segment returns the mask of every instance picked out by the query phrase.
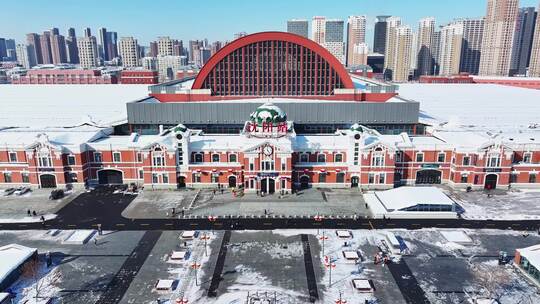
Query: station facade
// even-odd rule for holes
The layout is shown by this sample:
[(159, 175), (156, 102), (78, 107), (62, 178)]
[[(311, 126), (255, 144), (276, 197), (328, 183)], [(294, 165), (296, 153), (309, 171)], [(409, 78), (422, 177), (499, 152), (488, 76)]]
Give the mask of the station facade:
[(451, 186), (493, 189), (501, 187), (535, 187), (540, 185), (537, 176), (540, 166), (540, 146), (537, 139), (527, 133), (509, 137), (467, 132), (435, 132), (419, 122), (419, 103), (399, 97), (396, 86), (349, 73), (329, 52), (312, 41), (289, 33), (265, 32), (239, 38), (218, 51), (200, 71), (197, 76), (150, 87), (148, 96), (127, 104), (127, 122), (104, 129), (2, 130), (0, 136), (0, 171), (0, 186), (5, 187), (23, 185), (54, 187), (69, 185), (134, 183), (155, 188), (192, 188), (227, 187), (242, 188), (247, 192), (280, 193), (310, 187), (384, 189), (405, 185), (446, 184)]

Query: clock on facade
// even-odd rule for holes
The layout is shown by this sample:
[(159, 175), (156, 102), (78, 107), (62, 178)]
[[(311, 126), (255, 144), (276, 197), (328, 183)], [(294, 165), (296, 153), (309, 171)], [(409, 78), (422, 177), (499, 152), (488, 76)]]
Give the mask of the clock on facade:
[(273, 152), (273, 148), (271, 146), (267, 145), (265, 147), (264, 145), (263, 152), (266, 156), (271, 156)]

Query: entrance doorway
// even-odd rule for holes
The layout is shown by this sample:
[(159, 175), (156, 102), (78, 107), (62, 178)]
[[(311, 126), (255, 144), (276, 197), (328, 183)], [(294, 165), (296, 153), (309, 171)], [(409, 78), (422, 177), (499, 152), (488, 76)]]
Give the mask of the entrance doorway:
[(177, 185), (178, 189), (181, 189), (186, 187), (185, 176), (178, 175), (177, 178)]
[(358, 176), (354, 176), (352, 177), (351, 178), (351, 188), (357, 188), (359, 185), (359, 178)]
[(441, 184), (441, 172), (437, 170), (434, 170), (430, 169), (428, 170), (421, 170), (417, 172), (416, 179), (416, 184)]
[(305, 175), (300, 178), (300, 188), (303, 189), (307, 189), (309, 187), (310, 177)]
[(263, 192), (267, 194), (273, 194), (275, 191), (275, 180), (270, 178), (265, 178), (261, 180), (261, 192)]
[(105, 169), (98, 171), (98, 183), (103, 185), (112, 184), (123, 184), (123, 179), (122, 172), (118, 170), (110, 169)]
[(487, 174), (485, 178), (485, 184), (484, 188), (487, 190), (491, 190), (496, 189), (498, 178), (499, 177), (495, 174)]
[(233, 188), (237, 186), (237, 181), (236, 176), (229, 176), (228, 181), (228, 186), (231, 188)]
[(41, 188), (55, 188), (57, 187), (55, 175), (51, 174), (44, 174), (40, 176), (40, 180)]

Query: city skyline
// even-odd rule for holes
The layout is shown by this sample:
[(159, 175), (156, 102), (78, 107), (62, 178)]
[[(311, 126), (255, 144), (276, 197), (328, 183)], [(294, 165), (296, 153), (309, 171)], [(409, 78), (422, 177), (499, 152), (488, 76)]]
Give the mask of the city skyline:
[[(310, 19), (314, 16), (320, 15), (331, 19), (336, 18), (344, 20), (351, 15), (367, 15), (366, 42), (371, 45), (373, 41), (373, 29), (375, 17), (379, 15), (392, 15), (401, 17), (403, 24), (411, 25), (414, 31), (419, 20), (425, 17), (434, 17), (437, 27), (448, 23), (456, 18), (485, 16), (486, 1), (468, 1), (460, 0), (449, 3), (442, 3), (424, 0), (415, 1), (414, 7), (402, 1), (390, 0), (383, 3), (375, 1), (343, 1), (345, 5), (326, 7), (323, 1), (295, 1), (291, 3), (281, 0), (270, 3), (239, 1), (234, 6), (213, 5), (203, 6), (197, 3), (187, 6), (177, 3), (170, 3), (160, 0), (154, 1), (150, 4), (143, 2), (130, 3), (130, 7), (118, 2), (97, 1), (96, 5), (86, 8), (83, 14), (76, 4), (66, 0), (56, 1), (44, 8), (35, 0), (31, 0), (24, 3), (4, 3), (4, 9), (13, 13), (5, 15), (0, 21), (1, 37), (12, 38), (19, 42), (23, 41), (26, 33), (37, 32), (57, 26), (64, 36), (70, 26), (77, 30), (78, 37), (82, 36), (83, 28), (90, 27), (96, 33), (99, 28), (104, 27), (113, 29), (119, 33), (119, 37), (133, 36), (143, 45), (147, 45), (159, 36), (168, 36), (172, 38), (185, 40), (206, 38), (210, 40), (232, 40), (235, 33), (244, 31), (250, 33), (262, 31), (286, 31), (286, 21), (290, 19)], [(144, 27), (137, 26), (142, 19), (152, 17), (146, 13), (153, 8), (166, 6), (168, 10), (159, 10), (159, 18), (152, 18), (152, 26)], [(538, 7), (538, 0), (520, 0), (520, 7)], [(31, 22), (21, 22), (21, 15), (32, 16)]]

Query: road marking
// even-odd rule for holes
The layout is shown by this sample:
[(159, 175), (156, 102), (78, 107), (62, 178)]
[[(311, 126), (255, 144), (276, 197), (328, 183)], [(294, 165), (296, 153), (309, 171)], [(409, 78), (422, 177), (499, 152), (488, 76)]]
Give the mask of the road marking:
[(262, 224), (266, 226), (271, 226), (272, 224), (273, 223), (266, 222)]
[(197, 226), (200, 224), (196, 223), (191, 223), (190, 226)]
[(374, 230), (375, 229), (371, 222), (372, 221), (368, 221), (369, 225), (371, 228), (372, 229)]
[(75, 227), (77, 226), (73, 224), (69, 224), (69, 225), (66, 226), (68, 227)]
[(393, 223), (388, 223), (387, 226), (395, 226), (395, 224)]
[(173, 224), (171, 223), (167, 223), (163, 225), (167, 226), (173, 226)]
[(25, 224), (19, 224), (19, 227), (27, 227), (27, 225)]

